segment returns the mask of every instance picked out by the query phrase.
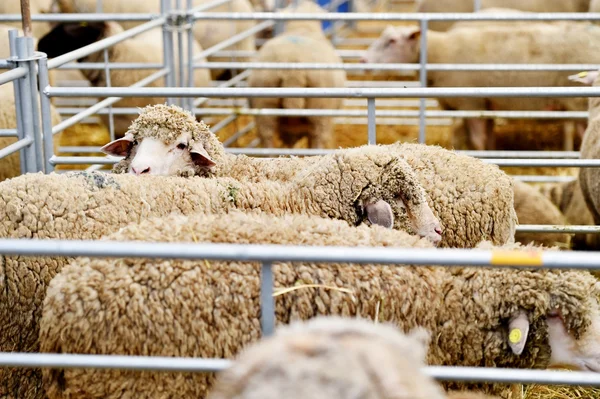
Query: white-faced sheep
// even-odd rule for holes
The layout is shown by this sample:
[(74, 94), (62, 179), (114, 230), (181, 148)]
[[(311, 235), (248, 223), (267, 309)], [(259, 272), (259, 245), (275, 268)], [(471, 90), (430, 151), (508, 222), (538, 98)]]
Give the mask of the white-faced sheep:
[[(329, 40), (323, 33), (320, 21), (286, 21), (285, 33), (267, 41), (260, 49), (257, 58), (258, 62), (342, 64), (342, 60)], [(300, 138), (307, 137), (310, 148), (331, 148), (333, 144), (333, 132), (334, 126), (333, 117), (313, 116), (288, 116), (259, 115), (255, 116), (258, 135), (264, 147), (275, 147), (274, 139), (278, 137), (286, 147), (292, 147)], [(346, 84), (346, 72), (342, 70), (283, 70), (256, 69), (251, 71), (248, 81), (248, 87), (315, 88), (343, 88)], [(340, 98), (249, 98), (250, 107), (260, 109), (270, 108), (295, 109), (340, 109), (344, 101)], [(311, 0), (304, 0), (295, 8), (287, 8), (285, 12), (316, 13), (325, 13), (327, 12)]]
[[(365, 318), (393, 323), (405, 333), (419, 326), (429, 331), (434, 338), (427, 355), (427, 364), (482, 367), (543, 368), (559, 363), (598, 372), (600, 368), (600, 311), (598, 281), (586, 271), (578, 271), (453, 267), (402, 266), (328, 263), (277, 262), (273, 266), (277, 326), (324, 315)], [(68, 265), (50, 283), (44, 304), (40, 330), (40, 348), (42, 352), (232, 358), (249, 344), (260, 339), (260, 263), (239, 261), (193, 261), (138, 258), (110, 259), (79, 258)], [(340, 222), (298, 215), (277, 217), (236, 213), (204, 216), (150, 218), (105, 237), (108, 241), (177, 242), (336, 246), (431, 247), (429, 242), (399, 231), (379, 228), (352, 227)], [(113, 370), (56, 369), (42, 371), (49, 399), (66, 398), (76, 393), (85, 397), (117, 398), (122, 396), (145, 397), (156, 391), (184, 398), (203, 398), (214, 377), (209, 374), (170, 374)], [(458, 383), (446, 383), (448, 390), (468, 387)], [(492, 394), (503, 386), (479, 386)], [(512, 244), (496, 249), (500, 252), (521, 247)], [(480, 245), (482, 249), (494, 249), (491, 245)]]
[[(341, 219), (352, 225), (369, 221), (375, 224), (396, 225), (405, 224), (404, 229), (425, 234), (431, 242), (439, 243), (441, 229), (422, 195), (422, 188), (408, 182), (395, 161), (391, 158), (379, 165), (373, 160), (357, 157), (348, 158), (338, 157), (309, 177), (288, 183), (276, 182), (246, 183), (227, 178), (212, 179), (151, 176), (140, 178), (130, 175), (114, 175), (103, 173), (29, 174), (0, 183), (0, 238), (75, 239), (95, 239), (150, 216), (165, 216), (172, 213), (185, 214), (225, 213), (234, 209), (253, 210), (259, 209), (275, 214), (303, 213)], [(36, 351), (38, 319), (46, 285), (69, 259), (62, 258), (25, 258), (0, 255), (0, 298), (0, 351), (13, 350)], [(33, 377), (32, 370), (14, 370), (0, 369), (0, 390), (4, 387), (12, 392), (37, 391), (35, 384), (24, 382)], [(392, 213), (398, 206), (389, 206), (404, 198), (409, 213)]]
[[(207, 49), (255, 26), (256, 22), (251, 20), (229, 21), (232, 23), (225, 23), (219, 20), (199, 20), (194, 23), (194, 37), (203, 49)], [(102, 12), (109, 13), (160, 13), (160, 0), (152, 0), (124, 1), (118, 0), (102, 0)], [(97, 9), (97, 0), (52, 0), (54, 12), (73, 13), (95, 13)], [(250, 13), (254, 11), (251, 3), (247, 0), (231, 0), (230, 2), (211, 8), (206, 11), (219, 13), (228, 12)], [(230, 50), (252, 52), (256, 52), (255, 35), (251, 35), (237, 43), (222, 50)], [(126, 30), (141, 24), (143, 22), (123, 21), (118, 23)], [(231, 61), (227, 58), (211, 56), (207, 58), (212, 62)], [(192, 0), (192, 6), (194, 7), (209, 3), (209, 0)], [(212, 78), (216, 79), (224, 70), (211, 69)], [(239, 62), (250, 61), (250, 56), (236, 58)], [(199, 58), (198, 62), (207, 62)]]
[[(122, 32), (123, 28), (115, 22), (90, 22), (86, 23), (61, 23), (54, 27), (47, 35), (40, 39), (38, 46), (38, 50), (45, 53), (51, 58), (59, 56), (79, 48)], [(114, 45), (108, 52), (109, 62), (134, 63), (162, 63), (164, 58), (162, 47), (162, 35), (160, 29), (155, 29)], [(115, 87), (127, 87), (155, 73), (157, 69), (125, 70), (112, 69), (110, 73), (110, 86)], [(113, 105), (117, 107), (140, 107), (150, 104), (164, 103), (165, 99), (157, 97), (153, 98), (134, 97), (122, 99)], [(87, 78), (93, 87), (107, 87), (107, 80), (104, 70), (87, 69), (82, 71), (83, 75)], [(114, 122), (115, 133), (119, 138), (124, 134), (134, 117), (133, 115), (114, 115)], [(205, 87), (210, 86), (210, 75), (207, 69), (194, 69), (194, 87)], [(100, 51), (78, 60), (84, 62), (104, 62), (104, 53)], [(163, 77), (149, 84), (148, 87), (161, 87), (165, 85)], [(109, 127), (109, 115), (99, 115), (105, 125)], [(194, 54), (198, 54), (203, 49), (194, 41)]]
[[(17, 129), (17, 122), (15, 105), (14, 88), (13, 84), (8, 83), (0, 86), (0, 129)], [(21, 173), (19, 151), (4, 158), (0, 159), (0, 181), (17, 176)], [(0, 25), (0, 59), (5, 59), (10, 57), (8, 31), (15, 28), (5, 25)], [(0, 150), (17, 141), (17, 138), (9, 137), (0, 137)], [(51, 117), (53, 126), (61, 122), (61, 117), (55, 108), (51, 105)], [(60, 135), (55, 136), (55, 153)], [(19, 35), (22, 36), (22, 31), (19, 30)]]
[(278, 399), (283, 396), (292, 399), (310, 398), (317, 399), (347, 399), (351, 397), (359, 397), (375, 399), (445, 399), (444, 392), (435, 380), (423, 372), (429, 337), (425, 331), (414, 331), (407, 335), (403, 334), (391, 325), (374, 323), (370, 320), (329, 316), (316, 318), (306, 322), (293, 322), (288, 326), (281, 326), (272, 337), (268, 337), (242, 351), (231, 367), (218, 375), (214, 387), (208, 395), (207, 399), (249, 399), (253, 398)]
[[(481, 0), (480, 9), (497, 8), (503, 8), (543, 13), (552, 12), (587, 12), (590, 4), (590, 0)], [(470, 0), (418, 0), (416, 8), (417, 12), (430, 13), (468, 13), (474, 11), (474, 1)], [(438, 31), (447, 31), (454, 23), (454, 21), (431, 21), (428, 26), (433, 30)]]
[(374, 145), (336, 151), (327, 156), (314, 158), (283, 158), (268, 160), (227, 154), (220, 142), (204, 123), (196, 121), (190, 114), (175, 106), (156, 105), (146, 107), (132, 125), (127, 135), (106, 145), (103, 149), (107, 154), (127, 157), (116, 165), (114, 171), (120, 173), (172, 175), (227, 176), (243, 181), (258, 182), (266, 180), (289, 181), (301, 177), (310, 178), (309, 173), (316, 163), (329, 162), (330, 157), (342, 157), (366, 156), (378, 162), (391, 156), (406, 161), (405, 173), (415, 176), (426, 192), (429, 205), (441, 223), (444, 231), (440, 247), (472, 247), (482, 240), (489, 240), (496, 244), (502, 244), (513, 240), (516, 222), (514, 207), (512, 180), (496, 166), (437, 147), (415, 144)]
[[(522, 63), (527, 64), (600, 62), (600, 27), (592, 24), (575, 22), (547, 23), (526, 23), (517, 24), (479, 24), (471, 26), (465, 23), (446, 32), (427, 31), (428, 63)], [(429, 71), (428, 76), (428, 86), (437, 87), (512, 87), (567, 86), (573, 85), (561, 71), (537, 71), (533, 72), (515, 71)], [(475, 98), (438, 98), (441, 108), (452, 110), (558, 110), (581, 111), (586, 109), (585, 98)], [(388, 26), (364, 54), (362, 61), (380, 63), (413, 63), (418, 61), (420, 54), (420, 29), (415, 27), (398, 27)], [(478, 150), (496, 148), (493, 133), (493, 120), (467, 118), (466, 123), (471, 147)], [(583, 132), (583, 125), (579, 123), (579, 132)]]

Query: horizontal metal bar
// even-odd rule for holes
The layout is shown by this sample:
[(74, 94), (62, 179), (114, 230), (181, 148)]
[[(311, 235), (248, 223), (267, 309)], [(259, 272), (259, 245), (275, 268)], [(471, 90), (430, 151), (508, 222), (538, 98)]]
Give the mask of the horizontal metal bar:
[[(150, 69), (160, 69), (164, 67), (164, 64), (141, 63), (117, 63), (108, 63), (111, 70)], [(71, 63), (60, 66), (58, 69), (73, 70), (105, 70), (105, 63), (88, 63), (82, 62), (80, 63)]]
[(483, 162), (494, 164), (499, 166), (510, 167), (600, 167), (600, 159), (482, 159)]
[[(121, 99), (120, 97), (109, 97), (95, 104), (83, 111), (61, 122), (52, 128), (52, 134), (55, 135), (68, 128), (80, 122), (84, 119), (96, 113), (101, 109), (104, 109), (115, 103)], [(166, 75), (169, 71), (162, 69), (133, 84), (131, 87), (141, 87), (151, 83), (156, 80)]]
[(600, 234), (600, 226), (578, 225), (519, 225), (516, 229), (517, 232), (522, 233), (546, 233), (561, 234), (565, 233), (582, 234)]
[(33, 139), (29, 137), (26, 137), (1, 149), (0, 150), (0, 159), (5, 158), (5, 157), (14, 153), (28, 146), (33, 143)]
[(0, 129), (0, 137), (17, 137), (18, 135), (16, 129)]
[(491, 250), (468, 249), (400, 248), (378, 247), (374, 248), (298, 246), (262, 244), (166, 243), (159, 242), (72, 240), (14, 239), (0, 239), (0, 254), (24, 256), (53, 256), (113, 258), (194, 259), (271, 262), (306, 262), (369, 263), (385, 265), (419, 265), (518, 267), (529, 267), (533, 266), (552, 269), (600, 269), (600, 252), (518, 251), (497, 249)]
[[(114, 45), (137, 35), (145, 32), (164, 24), (166, 20), (166, 17), (159, 17), (151, 21), (98, 41), (50, 60), (48, 62), (48, 69), (54, 69), (63, 65), (89, 55), (98, 51), (106, 49)], [(77, 19), (77, 22), (84, 20), (82, 19)], [(74, 14), (78, 16), (83, 14)]]
[(71, 156), (57, 156), (55, 155), (50, 158), (49, 162), (53, 165), (78, 165), (89, 164), (110, 165), (114, 164), (120, 161), (123, 157), (112, 157), (108, 156), (104, 157), (95, 157), (91, 156), (87, 157), (83, 156), (79, 157)]
[[(34, 22), (72, 22), (113, 21), (118, 22), (133, 21), (148, 21), (160, 17), (160, 14), (144, 13), (46, 13), (41, 13), (39, 14), (32, 14), (30, 19)], [(11, 22), (21, 22), (21, 14), (0, 14), (0, 23)]]
[(8, 60), (6, 59), (0, 59), (0, 69), (7, 69), (11, 68), (13, 64)]
[(600, 20), (600, 13), (474, 13), (357, 13), (336, 13), (332, 12), (326, 13), (289, 13), (263, 12), (244, 13), (236, 12), (198, 12), (193, 14), (194, 20), (270, 20), (281, 21), (296, 20), (343, 21), (420, 21), (424, 20), (431, 21), (593, 21)]
[(27, 75), (27, 69), (23, 67), (18, 67), (6, 72), (0, 74), (0, 85), (2, 85), (24, 77)]
[(543, 97), (600, 97), (600, 87), (478, 87), (416, 88), (166, 88), (122, 88), (118, 87), (102, 88), (59, 88), (53, 87), (44, 89), (44, 93), (52, 97), (175, 97), (249, 97), (266, 98), (270, 97), (281, 98), (303, 97), (310, 98), (344, 98), (348, 97), (369, 98), (433, 98), (462, 97), (524, 97), (528, 98)]
[(513, 179), (524, 182), (539, 183), (565, 183), (573, 181), (578, 178), (574, 176), (547, 175), (510, 175)]
[[(233, 365), (233, 361), (228, 359), (176, 357), (144, 356), (65, 354), (29, 353), (5, 353), (0, 353), (0, 367), (49, 368), (69, 369), (73, 368), (102, 369), (178, 372), (222, 372)], [(563, 371), (472, 367), (448, 366), (427, 366), (422, 369), (424, 373), (439, 381), (482, 382), (512, 383), (554, 385), (600, 386), (600, 375), (596, 373), (575, 371)]]
[[(420, 64), (409, 63), (395, 64), (384, 63), (364, 64), (352, 64), (344, 63), (340, 64), (322, 63), (288, 63), (266, 62), (206, 62), (193, 65), (196, 68), (219, 69), (229, 69), (233, 68), (246, 69), (283, 70), (381, 70), (389, 71), (404, 70), (420, 70)], [(431, 71), (566, 71), (573, 71), (596, 70), (600, 69), (600, 64), (426, 64), (426, 70)]]

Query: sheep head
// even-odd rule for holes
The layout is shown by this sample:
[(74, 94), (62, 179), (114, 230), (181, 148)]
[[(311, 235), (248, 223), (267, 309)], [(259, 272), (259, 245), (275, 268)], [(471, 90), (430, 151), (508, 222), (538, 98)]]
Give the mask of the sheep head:
[(223, 153), (223, 148), (214, 135), (203, 122), (198, 122), (191, 114), (176, 106), (158, 105), (153, 105), (144, 108), (139, 117), (135, 119), (124, 137), (113, 141), (105, 145), (101, 150), (109, 155), (126, 157), (124, 161), (127, 167), (125, 172), (136, 175), (198, 175), (205, 176), (211, 174), (212, 169), (217, 165)]
[(49, 58), (57, 57), (93, 43), (107, 36), (109, 25), (104, 22), (75, 22), (71, 23), (60, 23), (53, 27), (52, 30), (40, 39), (37, 47), (38, 51), (46, 53)]
[(394, 27), (390, 25), (382, 32), (381, 36), (372, 43), (361, 58), (361, 62), (366, 63), (413, 63), (418, 61), (420, 52), (420, 43), (421, 29), (413, 27)]

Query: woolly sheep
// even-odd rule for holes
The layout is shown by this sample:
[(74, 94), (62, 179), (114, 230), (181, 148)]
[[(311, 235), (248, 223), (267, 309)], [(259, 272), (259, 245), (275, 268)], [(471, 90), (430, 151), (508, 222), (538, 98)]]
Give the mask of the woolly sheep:
[(445, 395), (436, 381), (422, 371), (427, 350), (428, 334), (417, 330), (407, 335), (401, 333), (391, 325), (374, 323), (370, 320), (335, 317), (318, 317), (307, 322), (294, 322), (277, 330), (273, 337), (268, 337), (244, 350), (231, 367), (218, 375), (214, 387), (208, 395), (208, 399), (250, 399), (254, 398), (273, 399), (285, 398), (344, 399), (355, 397), (385, 399), (444, 399)]
[[(376, 159), (387, 159), (390, 155), (406, 161), (405, 173), (416, 177), (426, 192), (429, 205), (441, 223), (444, 231), (440, 247), (472, 247), (486, 238), (498, 245), (514, 240), (515, 220), (512, 180), (496, 166), (487, 164), (477, 159), (458, 154), (438, 147), (406, 143), (389, 145), (373, 145), (335, 151), (332, 156), (366, 156)], [(283, 158), (267, 160), (226, 153), (221, 143), (203, 122), (198, 122), (188, 113), (175, 106), (157, 105), (144, 108), (140, 116), (134, 121), (125, 137), (114, 141), (103, 147), (105, 153), (126, 158), (115, 166), (114, 173), (139, 173), (175, 175), (228, 176), (240, 180), (253, 182), (267, 180), (288, 181), (299, 176), (307, 175), (314, 164), (328, 160), (330, 156), (316, 158)]]
[(600, 12), (600, 0), (591, 0), (590, 5), (589, 12), (595, 13)]
[[(257, 62), (263, 62), (342, 64), (342, 60), (322, 30), (320, 21), (286, 21), (285, 33), (267, 41), (258, 51)], [(275, 148), (274, 139), (278, 136), (286, 147), (292, 147), (302, 137), (307, 136), (310, 148), (331, 148), (333, 144), (333, 132), (334, 126), (333, 117), (314, 116), (304, 117), (282, 117), (270, 115), (256, 115), (257, 132), (263, 147)], [(347, 76), (345, 70), (280, 70), (256, 69), (251, 71), (248, 81), (248, 87), (317, 88), (345, 88)], [(340, 98), (249, 98), (250, 107), (258, 109), (272, 108), (293, 109), (341, 109), (344, 100)], [(311, 0), (303, 0), (296, 9), (288, 7), (285, 11), (295, 13), (326, 13), (326, 11)]]
[[(520, 10), (532, 12), (587, 12), (591, 0), (482, 0), (480, 5), (481, 9), (496, 8), (503, 7), (503, 8)], [(417, 12), (430, 13), (441, 13), (452, 12), (468, 13), (474, 11), (474, 2), (471, 0), (417, 0)], [(446, 31), (455, 23), (452, 21), (433, 21), (428, 24), (432, 30), (439, 31)]]
[[(281, 262), (273, 265), (275, 291), (291, 288), (275, 296), (275, 311), (278, 325), (325, 315), (366, 318), (392, 323), (405, 332), (417, 327), (425, 328), (435, 338), (428, 351), (427, 364), (521, 368), (542, 368), (559, 363), (600, 372), (600, 309), (596, 279), (586, 271), (573, 271), (489, 268), (406, 266)], [(79, 258), (67, 266), (50, 282), (40, 324), (40, 348), (41, 352), (232, 358), (248, 345), (260, 339), (260, 262), (191, 261), (136, 258), (116, 259)], [(184, 242), (335, 246), (431, 247), (429, 242), (399, 231), (379, 228), (351, 227), (344, 223), (298, 215), (276, 216), (232, 213), (224, 216), (202, 216), (150, 218), (105, 237), (109, 241)], [(170, 374), (113, 370), (56, 369), (42, 371), (49, 399), (69, 397), (75, 393), (84, 397), (118, 398), (125, 392), (132, 397), (147, 397), (154, 391), (185, 398), (202, 398), (214, 380), (211, 374)], [(491, 394), (501, 390), (500, 386), (481, 386)], [(460, 383), (447, 383), (448, 390), (466, 388)], [(497, 249), (502, 251), (521, 247), (511, 244)], [(493, 248), (487, 243), (479, 248)]]
[[(204, 213), (224, 213), (236, 208), (250, 210), (259, 209), (275, 214), (304, 213), (342, 219), (351, 224), (360, 224), (364, 218), (384, 217), (383, 222), (404, 220), (405, 229), (412, 230), (413, 220), (405, 214), (387, 215), (391, 208), (385, 201), (394, 202), (402, 189), (393, 161), (389, 159), (378, 169), (371, 167), (372, 173), (353, 176), (352, 169), (360, 169), (361, 163), (357, 157), (343, 159), (339, 157), (337, 172), (334, 164), (325, 171), (315, 170), (323, 179), (307, 178), (288, 183), (271, 182), (245, 183), (228, 178), (210, 179), (149, 176), (142, 179), (129, 175), (112, 175), (104, 173), (30, 174), (0, 183), (0, 238), (79, 239), (97, 239), (130, 223), (154, 216), (164, 216), (173, 212), (181, 214)], [(0, 255), (0, 269), (4, 271), (0, 283), (0, 351), (12, 350), (35, 351), (37, 346), (37, 324), (46, 285), (68, 260), (64, 258), (20, 258)], [(439, 225), (426, 203), (416, 204), (408, 201), (407, 206), (414, 210), (415, 221), (414, 229), (419, 231), (429, 230), (428, 239), (439, 243)], [(11, 371), (0, 369), (0, 386), (15, 392), (28, 389), (38, 390), (26, 380), (35, 379), (34, 371), (25, 369)]]
[[(428, 31), (428, 62), (433, 63), (579, 63), (600, 61), (600, 26), (581, 22), (537, 23), (528, 22), (520, 24), (478, 24), (470, 26), (465, 23), (446, 32)], [(439, 87), (519, 87), (564, 86), (575, 85), (560, 71), (539, 71), (533, 72), (511, 71), (431, 71), (428, 75), (428, 86)], [(558, 110), (581, 111), (586, 109), (585, 98), (541, 98), (438, 98), (439, 105), (445, 109), (472, 110)], [(363, 61), (382, 63), (414, 63), (419, 59), (421, 30), (416, 27), (398, 27), (388, 26), (363, 55)], [(466, 118), (466, 124), (472, 148), (480, 150), (494, 148), (493, 120)], [(579, 131), (584, 131), (580, 122)], [(508, 41), (512, 46), (505, 46)]]
[[(255, 26), (255, 21), (232, 21), (225, 23), (219, 20), (198, 20), (193, 24), (194, 37), (203, 49), (207, 49)], [(114, 0), (103, 0), (102, 7), (102, 12), (109, 13), (160, 13), (160, 0), (134, 0), (130, 1)], [(73, 13), (95, 13), (97, 9), (96, 0), (52, 0), (54, 12)], [(247, 0), (231, 0), (230, 2), (211, 8), (206, 11), (219, 13), (228, 12), (249, 13), (254, 11), (251, 3)], [(255, 36), (252, 35), (223, 50), (228, 50), (256, 52)], [(123, 21), (119, 23), (124, 29), (130, 29), (144, 22)], [(230, 61), (229, 58), (211, 56), (207, 59), (212, 62)], [(193, 0), (191, 6), (196, 7), (211, 2), (208, 0)], [(214, 69), (210, 71), (212, 79), (216, 79), (224, 71)], [(241, 62), (250, 61), (249, 57), (235, 58)], [(195, 61), (207, 62), (201, 59)]]
[[(567, 224), (567, 220), (557, 207), (546, 197), (535, 188), (523, 182), (514, 181), (514, 204), (519, 224), (563, 225)], [(559, 246), (564, 249), (570, 249), (571, 238), (571, 234), (555, 234), (549, 233), (545, 234), (535, 233), (516, 233), (515, 237), (515, 241), (524, 244), (534, 243), (548, 247), (552, 247)]]
[[(0, 86), (0, 129), (16, 129), (17, 125), (14, 92), (14, 85), (9, 83)], [(0, 181), (17, 176), (21, 173), (19, 152), (10, 155), (4, 158), (0, 159)], [(0, 59), (6, 59), (10, 57), (8, 31), (13, 28), (9, 26), (0, 24)], [(0, 137), (0, 150), (17, 141), (17, 139), (13, 137)], [(51, 116), (52, 124), (55, 125), (61, 122), (61, 117), (55, 108), (51, 104)], [(60, 135), (54, 138), (55, 148), (55, 153), (57, 149), (57, 145)], [(23, 32), (19, 30), (19, 36)]]
[[(45, 36), (39, 40), (38, 50), (44, 52), (51, 58), (56, 57), (97, 41), (123, 32), (123, 28), (115, 22), (88, 22), (86, 23), (62, 23), (57, 25)], [(163, 63), (162, 38), (161, 29), (155, 29), (114, 45), (109, 52), (109, 62)], [(144, 68), (143, 70), (112, 70), (110, 74), (110, 84), (114, 87), (128, 87), (158, 71)], [(121, 100), (115, 103), (115, 107), (140, 107), (149, 104), (164, 103), (165, 99), (157, 97), (153, 98), (135, 97)], [(89, 80), (93, 87), (107, 87), (106, 76), (104, 70), (82, 70), (83, 75)], [(130, 115), (114, 115), (114, 122), (115, 133), (119, 138), (124, 134), (134, 117)], [(194, 86), (201, 87), (210, 86), (210, 75), (207, 69), (194, 69)], [(100, 51), (78, 60), (85, 62), (104, 62), (104, 52)], [(164, 78), (160, 78), (146, 86), (151, 87), (165, 86)], [(109, 126), (109, 115), (99, 115), (105, 125)], [(194, 53), (198, 55), (202, 50), (200, 46), (194, 41)]]

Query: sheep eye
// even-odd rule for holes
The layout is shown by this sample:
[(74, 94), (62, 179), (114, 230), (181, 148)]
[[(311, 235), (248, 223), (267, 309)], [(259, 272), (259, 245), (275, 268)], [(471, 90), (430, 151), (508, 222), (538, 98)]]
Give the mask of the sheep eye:
[(184, 143), (179, 143), (177, 146), (178, 149), (182, 150), (186, 148), (188, 146)]

